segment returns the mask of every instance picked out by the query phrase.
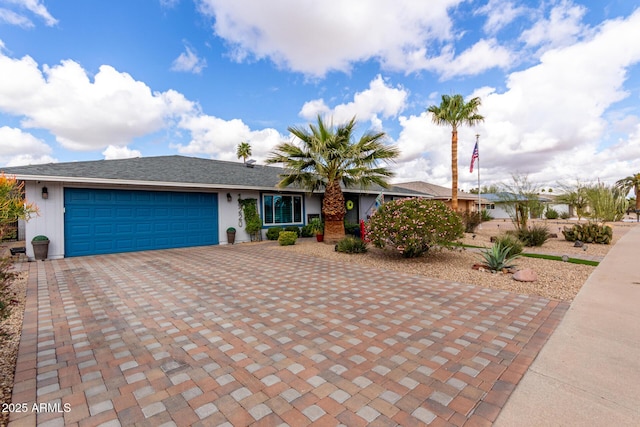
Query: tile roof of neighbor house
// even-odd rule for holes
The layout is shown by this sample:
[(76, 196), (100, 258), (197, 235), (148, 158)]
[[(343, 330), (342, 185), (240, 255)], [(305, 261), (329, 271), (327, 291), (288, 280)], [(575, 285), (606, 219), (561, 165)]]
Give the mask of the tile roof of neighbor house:
[[(6, 174), (14, 175), (20, 180), (41, 180), (80, 183), (125, 184), (177, 186), (191, 186), (269, 190), (274, 190), (284, 169), (280, 167), (257, 165), (249, 168), (243, 163), (174, 155), (169, 156), (145, 157), (123, 159), (55, 163), (0, 168)], [(398, 187), (383, 190), (388, 194), (414, 196), (425, 195), (420, 192)], [(345, 190), (347, 192), (355, 191), (363, 193), (378, 194), (381, 190), (380, 186), (373, 186), (363, 190), (354, 188)], [(300, 188), (290, 187), (288, 191), (301, 191)]]
[[(398, 183), (394, 183), (395, 186), (404, 188), (433, 195), (436, 198), (451, 198), (451, 188), (436, 185), (421, 181), (410, 181), (412, 182)], [(458, 191), (458, 200), (477, 200), (479, 195)]]

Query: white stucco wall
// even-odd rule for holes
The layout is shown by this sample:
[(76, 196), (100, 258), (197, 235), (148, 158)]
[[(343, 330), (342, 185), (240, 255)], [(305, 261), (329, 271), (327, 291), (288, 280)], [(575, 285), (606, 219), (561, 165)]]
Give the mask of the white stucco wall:
[[(44, 182), (38, 182), (32, 181), (25, 183), (25, 193), (27, 200), (36, 204), (38, 208), (38, 215), (32, 215), (25, 225), (25, 239), (26, 253), (30, 260), (34, 258), (31, 240), (37, 235), (45, 235), (50, 239), (48, 258), (53, 259), (64, 258), (64, 221), (63, 188), (60, 183)], [(48, 199), (42, 199), (42, 188), (47, 186), (48, 194)]]
[[(253, 198), (258, 200), (258, 206), (260, 203), (260, 195), (258, 191), (218, 190), (218, 197), (219, 240), (220, 244), (228, 244), (226, 231), (228, 227), (234, 227), (236, 230), (235, 243), (250, 242), (250, 235), (246, 232), (245, 227), (244, 215), (242, 215), (242, 226), (239, 225), (239, 217), (242, 213), (238, 202), (239, 196), (243, 199), (249, 199)], [(232, 195), (232, 201), (228, 203), (227, 194)]]

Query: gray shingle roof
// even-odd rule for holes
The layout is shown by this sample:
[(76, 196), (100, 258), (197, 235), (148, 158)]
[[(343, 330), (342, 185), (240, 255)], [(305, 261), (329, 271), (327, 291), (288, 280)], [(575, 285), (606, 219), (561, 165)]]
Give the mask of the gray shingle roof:
[[(450, 186), (449, 188), (425, 182), (421, 181), (411, 181), (413, 182), (396, 183), (395, 186), (425, 193), (430, 194), (438, 198), (445, 198), (450, 199), (452, 192)], [(458, 191), (458, 200), (477, 200), (478, 198), (477, 194), (474, 194)]]
[[(56, 163), (0, 168), (7, 174), (16, 176), (22, 180), (41, 180), (75, 182), (89, 182), (136, 183), (154, 185), (173, 183), (196, 186), (219, 186), (225, 188), (242, 188), (267, 190), (276, 188), (284, 169), (279, 167), (258, 165), (250, 168), (241, 163), (175, 155), (169, 156), (145, 157), (125, 159)], [(401, 195), (423, 195), (422, 193), (398, 187), (383, 190), (386, 194)], [(347, 191), (377, 193), (382, 189), (376, 185), (365, 190), (353, 189)], [(291, 186), (290, 191), (301, 191)]]

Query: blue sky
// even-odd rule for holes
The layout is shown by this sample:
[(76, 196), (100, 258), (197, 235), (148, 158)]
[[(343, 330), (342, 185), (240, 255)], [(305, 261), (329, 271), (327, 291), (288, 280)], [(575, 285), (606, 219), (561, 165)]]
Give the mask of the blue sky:
[(629, 0), (537, 1), (479, 0), (296, 0), (167, 0), (91, 2), (84, 0), (0, 0), (0, 166), (175, 154), (236, 161), (235, 146), (244, 140), (252, 145), (254, 158), (261, 163), (276, 145), (291, 138), (286, 128), (310, 123), (319, 114), (337, 123), (358, 117), (358, 135), (370, 129), (383, 130), (403, 154), (393, 166), (396, 181), (420, 180), (450, 186), (450, 129), (434, 125), (425, 110), (447, 93), (481, 97), (485, 122), (473, 128), (461, 128), (459, 150), (460, 186), (466, 190), (476, 186), (477, 175), (468, 171), (475, 135), (479, 134), (482, 185), (510, 182), (512, 174), (528, 174), (529, 180), (546, 187), (598, 179), (609, 183), (640, 170), (640, 6)]

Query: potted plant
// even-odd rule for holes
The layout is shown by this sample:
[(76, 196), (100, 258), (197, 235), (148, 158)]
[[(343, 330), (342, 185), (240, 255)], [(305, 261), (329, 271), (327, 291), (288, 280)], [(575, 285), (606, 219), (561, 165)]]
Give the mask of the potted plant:
[(324, 227), (322, 222), (320, 218), (314, 218), (308, 223), (311, 227), (312, 233), (314, 233), (318, 242), (322, 242), (323, 241), (323, 237)]
[(48, 237), (41, 235), (36, 235), (32, 240), (32, 245), (34, 253), (34, 258), (37, 260), (43, 260), (47, 259), (48, 255), (49, 241)]
[(236, 230), (234, 227), (228, 227), (226, 230), (227, 236), (227, 240), (228, 244), (234, 244), (235, 240)]

